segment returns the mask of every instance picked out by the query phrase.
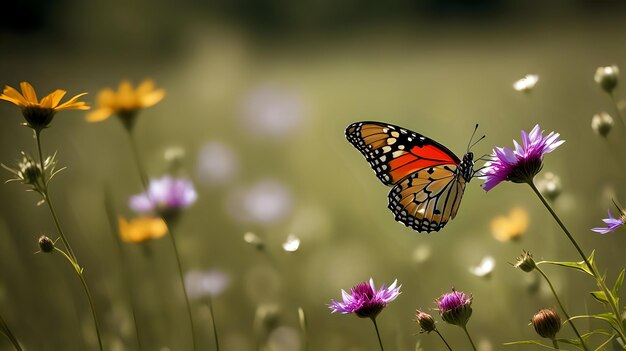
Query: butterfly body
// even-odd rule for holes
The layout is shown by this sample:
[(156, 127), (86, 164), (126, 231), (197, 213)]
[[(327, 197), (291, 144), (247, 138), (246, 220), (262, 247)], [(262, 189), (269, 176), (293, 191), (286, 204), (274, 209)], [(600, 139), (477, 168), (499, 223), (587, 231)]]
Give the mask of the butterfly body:
[(348, 140), (367, 160), (377, 176), (385, 185), (392, 186), (388, 196), (388, 207), (393, 213), (397, 221), (419, 232), (439, 231), (447, 222), (455, 217), (467, 182), (471, 180), (475, 173), (474, 168), (473, 153), (469, 152), (464, 155), (462, 160), (444, 146), (420, 134), (398, 126), (379, 122), (356, 122), (347, 127), (345, 133)]

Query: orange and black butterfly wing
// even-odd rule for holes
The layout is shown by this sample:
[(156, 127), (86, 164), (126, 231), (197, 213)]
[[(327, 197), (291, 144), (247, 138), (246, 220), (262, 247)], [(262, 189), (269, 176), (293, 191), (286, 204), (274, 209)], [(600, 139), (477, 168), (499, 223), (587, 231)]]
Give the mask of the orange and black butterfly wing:
[(443, 145), (418, 133), (390, 124), (378, 122), (357, 122), (348, 126), (345, 132), (347, 140), (362, 153), (380, 180), (386, 185), (395, 185), (401, 180), (420, 170), (441, 165), (457, 166), (460, 162), (458, 157)]
[(416, 171), (396, 184), (390, 191), (388, 197), (389, 202), (388, 207), (393, 213), (397, 221), (419, 232), (425, 232), (438, 231), (445, 226), (447, 222), (456, 216), (466, 184), (465, 179), (456, 173), (457, 165), (438, 165)]

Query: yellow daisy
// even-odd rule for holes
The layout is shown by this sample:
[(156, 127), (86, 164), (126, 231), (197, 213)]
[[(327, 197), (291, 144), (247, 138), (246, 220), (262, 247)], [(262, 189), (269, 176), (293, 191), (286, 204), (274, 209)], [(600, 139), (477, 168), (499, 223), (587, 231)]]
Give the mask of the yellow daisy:
[(91, 108), (83, 101), (77, 100), (88, 93), (83, 93), (76, 95), (64, 103), (59, 104), (61, 100), (67, 92), (63, 90), (58, 89), (39, 100), (33, 87), (27, 82), (20, 82), (21, 93), (15, 89), (7, 85), (0, 96), (0, 99), (10, 102), (14, 104), (22, 109), (22, 113), (27, 122), (28, 126), (39, 131), (49, 125), (57, 111), (66, 110), (88, 110)]
[(117, 91), (107, 88), (100, 91), (97, 97), (97, 109), (87, 114), (86, 119), (90, 122), (98, 122), (103, 121), (115, 114), (122, 118), (126, 124), (131, 121), (138, 110), (150, 107), (161, 101), (165, 95), (164, 89), (155, 89), (153, 80), (144, 80), (135, 90), (129, 81), (125, 80), (120, 83)]
[(524, 234), (528, 227), (529, 219), (527, 211), (522, 208), (516, 207), (511, 210), (508, 216), (500, 216), (496, 217), (491, 220), (491, 231), (494, 238), (499, 241), (509, 241), (519, 239)]
[(119, 230), (120, 236), (123, 241), (137, 243), (152, 239), (157, 239), (162, 237), (167, 233), (168, 229), (166, 223), (161, 218), (155, 217), (141, 217), (133, 219), (129, 221), (122, 217), (119, 217)]

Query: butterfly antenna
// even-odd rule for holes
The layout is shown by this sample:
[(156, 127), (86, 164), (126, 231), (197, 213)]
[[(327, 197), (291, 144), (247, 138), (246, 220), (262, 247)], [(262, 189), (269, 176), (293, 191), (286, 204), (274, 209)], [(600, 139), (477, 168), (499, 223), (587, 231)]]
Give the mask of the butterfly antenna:
[(474, 129), (472, 134), (469, 140), (467, 148), (467, 151), (468, 153), (472, 145), (471, 144), (477, 130), (479, 125), (478, 126), (478, 122), (475, 126), (475, 129)]
[(473, 143), (470, 145), (468, 150), (475, 146), (478, 142), (482, 141), (486, 136), (487, 135), (484, 135), (478, 139)]

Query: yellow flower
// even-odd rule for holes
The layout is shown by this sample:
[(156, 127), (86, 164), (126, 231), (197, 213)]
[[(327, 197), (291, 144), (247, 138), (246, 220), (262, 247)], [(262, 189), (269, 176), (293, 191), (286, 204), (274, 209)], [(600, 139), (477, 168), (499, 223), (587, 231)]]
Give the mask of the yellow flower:
[(165, 95), (164, 89), (155, 89), (153, 80), (144, 80), (135, 90), (129, 81), (125, 80), (120, 83), (117, 92), (107, 87), (98, 93), (97, 100), (98, 109), (87, 114), (86, 119), (90, 122), (99, 122), (107, 119), (114, 114), (116, 114), (124, 119), (132, 119), (138, 110), (150, 107), (161, 101)]
[(65, 96), (66, 91), (58, 89), (38, 101), (34, 88), (27, 82), (20, 82), (21, 93), (9, 86), (5, 86), (4, 90), (0, 95), (0, 99), (10, 102), (14, 104), (22, 109), (22, 113), (27, 122), (28, 126), (39, 131), (49, 125), (57, 111), (66, 110), (87, 110), (91, 108), (83, 101), (77, 100), (88, 93), (83, 93), (76, 95), (64, 103), (60, 104), (61, 99)]
[(119, 217), (119, 230), (120, 236), (123, 241), (137, 243), (152, 239), (157, 239), (162, 237), (167, 233), (168, 229), (166, 223), (161, 218), (155, 217), (141, 217), (133, 219), (129, 221), (122, 217)]
[(502, 242), (517, 239), (523, 235), (527, 229), (529, 220), (528, 213), (522, 208), (513, 208), (510, 212), (508, 216), (499, 216), (492, 219), (491, 224), (491, 230), (493, 237), (497, 240)]

